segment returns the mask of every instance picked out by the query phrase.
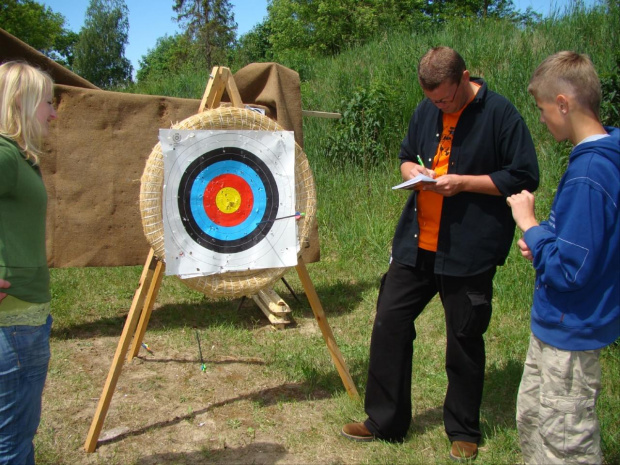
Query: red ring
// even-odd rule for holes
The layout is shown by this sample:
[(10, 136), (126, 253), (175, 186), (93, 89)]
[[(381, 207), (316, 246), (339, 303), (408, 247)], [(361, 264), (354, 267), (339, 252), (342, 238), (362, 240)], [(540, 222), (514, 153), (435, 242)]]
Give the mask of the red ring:
[[(252, 190), (249, 184), (241, 177), (233, 174), (225, 174), (214, 177), (205, 188), (203, 199), (203, 206), (208, 217), (216, 224), (221, 226), (230, 227), (236, 226), (242, 223), (248, 217), (252, 210), (254, 204), (254, 200)], [(216, 202), (217, 194), (225, 187), (234, 188), (238, 192), (241, 198), (241, 205), (234, 213), (227, 213), (219, 209)]]

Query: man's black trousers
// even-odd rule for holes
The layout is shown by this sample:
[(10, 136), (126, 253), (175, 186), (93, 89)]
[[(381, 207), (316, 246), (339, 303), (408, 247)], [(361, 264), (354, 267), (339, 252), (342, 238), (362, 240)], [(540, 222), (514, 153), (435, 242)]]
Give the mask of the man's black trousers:
[(463, 441), (479, 443), (481, 436), (479, 417), (485, 370), (485, 348), (483, 336), (488, 327), (492, 311), (492, 281), (496, 271), (495, 267), (475, 276), (457, 277), (434, 274), (434, 253), (420, 249), (416, 266), (410, 267), (393, 261), (382, 279), (371, 340), (369, 373), (365, 399), (365, 408), (368, 418), (365, 423), (368, 429), (378, 437), (386, 440), (397, 441), (403, 440), (410, 426), (412, 413), (411, 396), (413, 342), (416, 337), (415, 321), (432, 298), (439, 293), (444, 309), (447, 333), (446, 356), (446, 369), (448, 385), (444, 403), (444, 425), (450, 441)]

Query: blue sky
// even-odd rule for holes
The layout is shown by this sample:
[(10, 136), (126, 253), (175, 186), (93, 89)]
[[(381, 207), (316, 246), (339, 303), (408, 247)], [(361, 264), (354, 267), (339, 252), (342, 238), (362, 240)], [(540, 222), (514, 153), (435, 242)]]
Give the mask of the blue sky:
[[(129, 41), (126, 51), (126, 57), (131, 61), (135, 72), (139, 66), (139, 61), (148, 51), (154, 47), (158, 38), (178, 32), (177, 23), (172, 18), (176, 16), (172, 8), (174, 0), (125, 0), (129, 10)], [(250, 30), (264, 19), (267, 14), (267, 6), (268, 0), (229, 0), (232, 6), (235, 21), (238, 25), (238, 36), (242, 35)], [(65, 17), (69, 29), (79, 32), (84, 22), (85, 13), (90, 0), (40, 0), (40, 3), (50, 7), (54, 12), (60, 13)], [(517, 10), (525, 11), (528, 6), (545, 16), (554, 11), (560, 11), (576, 0), (512, 0)], [(593, 5), (597, 0), (583, 0), (586, 5)]]
[[(126, 48), (125, 56), (131, 61), (135, 72), (139, 66), (139, 61), (148, 51), (154, 47), (158, 38), (178, 32), (177, 23), (173, 18), (177, 16), (172, 8), (175, 0), (125, 0), (129, 11), (129, 42)], [(234, 19), (238, 26), (237, 32), (239, 36), (251, 30), (253, 26), (261, 22), (267, 14), (267, 0), (229, 0), (233, 8)], [(51, 8), (54, 12), (62, 14), (65, 18), (69, 29), (78, 32), (83, 25), (86, 10), (90, 2), (89, 0), (39, 0), (39, 2)]]

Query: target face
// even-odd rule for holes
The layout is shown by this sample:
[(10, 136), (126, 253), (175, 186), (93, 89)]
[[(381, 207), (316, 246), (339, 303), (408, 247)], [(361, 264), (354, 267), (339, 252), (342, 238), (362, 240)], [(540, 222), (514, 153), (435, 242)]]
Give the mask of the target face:
[(166, 273), (188, 278), (221, 272), (297, 265), (297, 236), (294, 215), (294, 138), (292, 132), (236, 131), (160, 130), (160, 140), (164, 157), (164, 241), (166, 257)]
[(183, 175), (178, 190), (178, 203), (182, 221), (186, 231), (195, 242), (202, 246), (219, 253), (239, 252), (249, 249), (259, 240), (265, 237), (273, 225), (278, 211), (279, 199), (278, 187), (273, 175), (265, 163), (252, 153), (237, 147), (225, 147), (203, 154), (192, 162)]

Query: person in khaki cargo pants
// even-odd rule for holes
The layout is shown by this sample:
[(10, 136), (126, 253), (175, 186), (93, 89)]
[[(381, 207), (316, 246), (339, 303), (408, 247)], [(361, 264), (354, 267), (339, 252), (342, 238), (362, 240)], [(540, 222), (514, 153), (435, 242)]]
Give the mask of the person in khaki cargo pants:
[(559, 184), (548, 220), (538, 223), (534, 215), (534, 196), (526, 190), (507, 199), (517, 225), (525, 234), (518, 244), (524, 257), (531, 260), (536, 271), (536, 282), (531, 313), (531, 338), (517, 400), (517, 425), (525, 464), (602, 464), (599, 426), (595, 406), (601, 386), (600, 350), (620, 337), (620, 223), (618, 219), (620, 203), (620, 129), (602, 126), (599, 117), (601, 86), (593, 64), (587, 56), (564, 50), (545, 59), (535, 71), (528, 87), (540, 111), (540, 118), (557, 141), (569, 140), (573, 145), (567, 168)]

